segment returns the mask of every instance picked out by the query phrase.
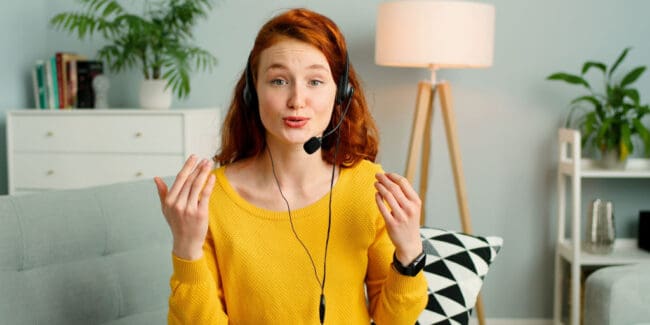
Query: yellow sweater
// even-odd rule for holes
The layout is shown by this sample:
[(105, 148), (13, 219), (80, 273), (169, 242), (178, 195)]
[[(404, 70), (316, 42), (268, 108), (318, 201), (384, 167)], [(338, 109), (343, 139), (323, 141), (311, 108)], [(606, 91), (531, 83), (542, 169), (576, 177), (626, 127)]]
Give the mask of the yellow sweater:
[[(187, 262), (172, 255), (174, 273), (170, 279), (171, 290), (168, 319), (169, 324), (319, 324), (318, 310), (320, 291), (310, 260), (292, 232), (286, 211), (271, 211), (259, 208), (244, 200), (229, 183), (224, 173), (225, 166), (214, 170), (217, 180), (210, 202), (210, 222), (202, 259)], [(325, 324), (369, 324), (372, 318), (378, 325), (414, 324), (427, 301), (426, 281), (421, 271), (416, 277), (402, 276), (390, 267), (394, 247), (387, 234), (384, 221), (375, 203), (374, 174), (381, 171), (381, 167), (368, 161), (363, 161), (351, 167), (342, 169), (332, 193), (332, 221), (328, 255), (325, 291), (326, 303)], [(291, 211), (296, 231), (311, 253), (320, 279), (322, 279), (324, 247), (328, 218), (328, 194), (312, 205)], [(365, 294), (367, 285), (368, 300)]]

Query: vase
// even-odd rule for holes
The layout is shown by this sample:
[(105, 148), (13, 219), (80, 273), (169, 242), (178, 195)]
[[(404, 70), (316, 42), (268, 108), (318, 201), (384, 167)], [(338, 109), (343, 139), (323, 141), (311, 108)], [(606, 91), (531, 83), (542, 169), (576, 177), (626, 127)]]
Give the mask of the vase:
[(616, 236), (615, 233), (613, 202), (599, 199), (594, 199), (589, 207), (586, 223), (586, 231), (584, 245), (585, 250), (593, 254), (607, 254), (612, 253)]
[(166, 81), (161, 79), (146, 79), (141, 82), (139, 102), (140, 100), (140, 105), (143, 109), (162, 110), (171, 108), (172, 94), (170, 88), (165, 89), (166, 85)]
[(601, 157), (599, 163), (602, 168), (614, 170), (622, 170), (626, 169), (627, 163), (627, 159), (620, 160), (620, 151), (617, 149), (607, 149), (605, 150), (601, 150)]

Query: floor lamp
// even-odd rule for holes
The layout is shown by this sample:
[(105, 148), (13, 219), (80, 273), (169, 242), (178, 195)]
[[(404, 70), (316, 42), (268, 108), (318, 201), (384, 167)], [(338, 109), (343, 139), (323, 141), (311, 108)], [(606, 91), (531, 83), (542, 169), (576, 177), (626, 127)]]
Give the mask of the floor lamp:
[[(463, 232), (472, 233), (471, 220), (468, 208), (464, 177), (456, 130), (456, 124), (449, 82), (437, 82), (436, 77), (436, 70), (446, 68), (479, 68), (492, 66), (494, 41), (494, 6), (488, 4), (458, 1), (440, 1), (407, 0), (381, 3), (378, 9), (375, 51), (375, 60), (377, 64), (387, 66), (428, 68), (431, 72), (431, 80), (419, 82), (405, 175), (414, 184), (417, 165), (420, 159), (419, 195), (426, 202), (426, 197), (430, 151), (430, 138), (435, 96), (439, 98), (453, 174), (457, 200)], [(480, 325), (486, 325), (482, 300), (479, 294), (475, 308)], [(420, 223), (424, 225), (424, 207)]]

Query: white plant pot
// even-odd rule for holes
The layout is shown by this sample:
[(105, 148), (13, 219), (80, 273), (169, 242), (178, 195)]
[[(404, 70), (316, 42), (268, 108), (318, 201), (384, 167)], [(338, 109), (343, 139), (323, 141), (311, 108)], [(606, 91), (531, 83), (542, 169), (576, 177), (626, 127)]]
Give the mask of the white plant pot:
[(166, 81), (161, 79), (146, 79), (142, 81), (140, 89), (140, 106), (144, 109), (168, 109), (171, 107), (172, 97), (171, 87), (165, 90)]

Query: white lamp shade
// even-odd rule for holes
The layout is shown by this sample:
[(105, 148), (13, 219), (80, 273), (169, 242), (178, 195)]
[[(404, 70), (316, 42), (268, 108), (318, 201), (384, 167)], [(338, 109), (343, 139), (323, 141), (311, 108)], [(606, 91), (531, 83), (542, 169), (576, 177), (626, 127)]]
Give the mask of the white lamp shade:
[(460, 1), (444, 1), (409, 0), (388, 2), (379, 5), (377, 19), (375, 51), (375, 62), (380, 65), (404, 67), (456, 68), (473, 68), (488, 67), (492, 65), (493, 59), (495, 10), (494, 5)]

